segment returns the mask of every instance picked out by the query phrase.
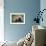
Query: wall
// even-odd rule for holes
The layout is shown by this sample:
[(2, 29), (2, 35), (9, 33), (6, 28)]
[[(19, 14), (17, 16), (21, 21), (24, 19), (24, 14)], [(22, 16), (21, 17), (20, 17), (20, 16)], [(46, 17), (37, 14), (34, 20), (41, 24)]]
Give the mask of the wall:
[[(41, 20), (40, 25), (42, 25), (46, 27), (46, 11), (44, 11), (42, 16), (43, 18), (43, 23)], [(46, 9), (46, 0), (41, 0), (40, 3), (40, 7), (41, 11), (44, 9)]]
[[(34, 26), (35, 22), (33, 22), (34, 17), (38, 16), (36, 14), (34, 14), (40, 10), (40, 0), (4, 0), (4, 32), (5, 40), (10, 41), (17, 41), (21, 38), (25, 36), (30, 30), (31, 32), (32, 26), (33, 24)], [(11, 12), (16, 13), (20, 13), (18, 12), (22, 13), (20, 12), (25, 13), (25, 24), (21, 25), (20, 24), (18, 25), (15, 24), (13, 25), (10, 24), (10, 13), (13, 13)]]

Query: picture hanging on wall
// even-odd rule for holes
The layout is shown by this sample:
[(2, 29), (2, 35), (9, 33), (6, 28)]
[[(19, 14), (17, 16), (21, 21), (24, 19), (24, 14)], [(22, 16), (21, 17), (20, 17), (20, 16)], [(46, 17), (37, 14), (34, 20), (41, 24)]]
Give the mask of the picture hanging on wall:
[(10, 13), (10, 24), (25, 24), (25, 13)]

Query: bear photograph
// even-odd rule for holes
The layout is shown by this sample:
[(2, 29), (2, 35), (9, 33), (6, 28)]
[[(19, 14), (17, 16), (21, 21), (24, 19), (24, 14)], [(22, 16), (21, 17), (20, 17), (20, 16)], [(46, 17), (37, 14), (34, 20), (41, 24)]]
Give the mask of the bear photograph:
[(11, 13), (10, 16), (10, 22), (13, 24), (25, 24), (25, 14), (23, 13)]

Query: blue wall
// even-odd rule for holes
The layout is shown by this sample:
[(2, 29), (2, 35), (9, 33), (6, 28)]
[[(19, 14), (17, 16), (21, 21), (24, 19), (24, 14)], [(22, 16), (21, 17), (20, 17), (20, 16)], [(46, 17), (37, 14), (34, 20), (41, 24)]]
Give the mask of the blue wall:
[[(44, 11), (42, 17), (43, 17), (43, 21), (44, 22), (40, 21), (40, 25), (45, 26), (46, 28), (46, 11)], [(40, 10), (43, 11), (41, 10), (46, 9), (46, 0), (41, 0), (40, 3)]]
[[(32, 28), (32, 25), (35, 25), (35, 22), (33, 22), (34, 17), (38, 16), (35, 14), (35, 13), (40, 10), (40, 0), (4, 0), (4, 29), (5, 33), (4, 31), (5, 35), (4, 33), (5, 37), (5, 40), (12, 41), (17, 41), (21, 38), (25, 36)], [(23, 13), (25, 13), (25, 24), (21, 25), (23, 24), (16, 25), (15, 23), (15, 25), (11, 25), (10, 22), (10, 13), (13, 13), (11, 12), (16, 13), (20, 13), (18, 12)]]

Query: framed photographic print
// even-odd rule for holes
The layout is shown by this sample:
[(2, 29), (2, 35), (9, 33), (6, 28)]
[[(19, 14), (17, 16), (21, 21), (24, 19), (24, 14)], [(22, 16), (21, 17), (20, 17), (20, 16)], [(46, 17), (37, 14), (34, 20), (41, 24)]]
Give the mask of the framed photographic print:
[(25, 13), (10, 13), (10, 24), (25, 24)]

